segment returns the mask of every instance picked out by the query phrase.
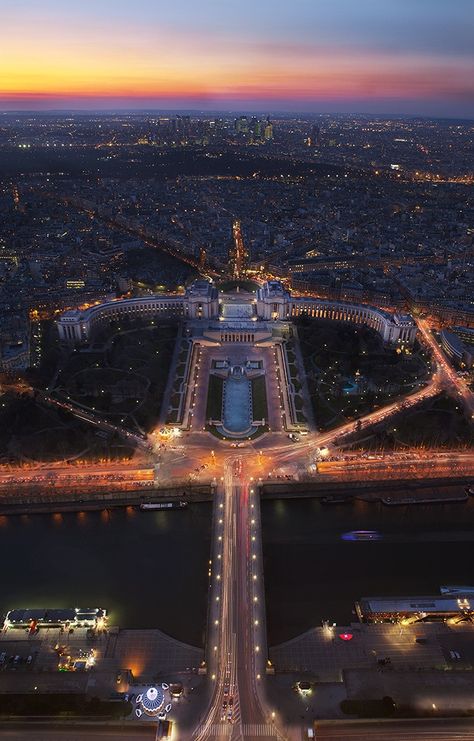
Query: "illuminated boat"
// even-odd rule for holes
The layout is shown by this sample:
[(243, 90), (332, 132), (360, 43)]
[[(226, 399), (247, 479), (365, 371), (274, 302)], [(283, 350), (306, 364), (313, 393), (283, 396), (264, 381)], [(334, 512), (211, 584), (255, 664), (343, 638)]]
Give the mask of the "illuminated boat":
[(345, 533), (341, 535), (341, 539), (348, 541), (375, 541), (380, 539), (381, 535), (377, 531), (369, 530), (357, 530)]
[(440, 593), (446, 595), (460, 595), (464, 596), (469, 594), (474, 595), (474, 586), (450, 585), (446, 586), (440, 586)]

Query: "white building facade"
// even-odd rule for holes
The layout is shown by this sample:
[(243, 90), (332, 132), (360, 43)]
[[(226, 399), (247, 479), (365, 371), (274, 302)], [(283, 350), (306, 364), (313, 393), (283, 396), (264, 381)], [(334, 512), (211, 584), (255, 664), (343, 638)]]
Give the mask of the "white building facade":
[[(60, 340), (72, 344), (88, 343), (92, 338), (95, 330), (113, 321), (119, 321), (122, 317), (152, 319), (175, 317), (184, 320), (217, 320), (220, 312), (218, 291), (212, 282), (197, 279), (182, 296), (168, 295), (159, 295), (107, 302), (93, 306), (85, 310), (66, 311), (57, 322)], [(256, 313), (257, 321), (291, 321), (294, 317), (302, 316), (364, 324), (376, 330), (387, 344), (394, 345), (398, 343), (413, 345), (417, 330), (414, 320), (408, 315), (392, 314), (372, 306), (299, 297), (294, 297), (277, 281), (269, 281), (257, 290)], [(258, 330), (254, 324), (253, 331)]]
[(282, 320), (291, 321), (292, 317), (305, 316), (322, 319), (351, 322), (357, 324), (363, 324), (376, 330), (387, 344), (394, 345), (398, 343), (412, 345), (416, 337), (417, 327), (412, 317), (406, 314), (392, 314), (376, 307), (368, 305), (292, 296), (279, 281), (268, 281), (257, 292), (257, 314), (259, 318), (267, 320)]
[(93, 336), (95, 330), (113, 321), (118, 321), (124, 317), (132, 318), (155, 319), (175, 317), (182, 320), (195, 319), (209, 319), (216, 318), (219, 313), (218, 291), (212, 283), (202, 280), (198, 280), (193, 283), (183, 295), (159, 295), (112, 301), (99, 304), (83, 310), (74, 310), (66, 311), (58, 320), (57, 325), (60, 339), (70, 344), (87, 343)]

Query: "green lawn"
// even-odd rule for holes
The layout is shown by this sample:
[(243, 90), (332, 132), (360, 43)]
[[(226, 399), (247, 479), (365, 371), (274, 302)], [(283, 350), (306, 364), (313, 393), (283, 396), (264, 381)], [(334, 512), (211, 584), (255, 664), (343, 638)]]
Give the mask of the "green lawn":
[(266, 390), (265, 376), (263, 375), (252, 380), (253, 415), (254, 420), (268, 419), (268, 412)]
[[(409, 391), (413, 382), (426, 376), (426, 364), (416, 345), (411, 355), (400, 354), (393, 348), (384, 345), (380, 336), (370, 328), (307, 318), (297, 319), (299, 341), (305, 367), (307, 384), (318, 429), (327, 429), (341, 423), (345, 418), (350, 419), (360, 417), (389, 400)], [(357, 371), (361, 374), (365, 387), (364, 392), (356, 396), (343, 393), (347, 380), (353, 378)], [(290, 371), (293, 380), (293, 365), (289, 364)], [(293, 353), (290, 347), (290, 358)]]
[[(414, 447), (422, 445), (428, 447), (443, 448), (470, 447), (474, 446), (474, 429), (467, 419), (461, 405), (446, 395), (442, 394), (417, 405), (413, 408), (399, 413), (388, 420), (386, 425), (376, 428), (369, 439), (365, 439), (368, 433), (365, 429), (355, 437), (354, 448), (369, 449), (403, 449), (407, 446)], [(361, 438), (360, 444), (356, 441)]]
[(214, 375), (210, 375), (209, 380), (207, 401), (206, 414), (206, 419), (220, 420), (222, 415), (223, 380), (222, 378)]

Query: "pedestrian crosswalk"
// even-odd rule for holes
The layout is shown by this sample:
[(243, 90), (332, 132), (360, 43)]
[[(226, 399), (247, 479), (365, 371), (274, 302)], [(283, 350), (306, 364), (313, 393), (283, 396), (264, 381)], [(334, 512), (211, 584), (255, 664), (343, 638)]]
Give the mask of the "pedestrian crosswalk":
[[(232, 735), (245, 740), (255, 738), (260, 738), (275, 739), (277, 735), (274, 727), (266, 724), (242, 724), (239, 728), (239, 724), (221, 723), (215, 723), (206, 728), (206, 735), (209, 737), (224, 737), (228, 738)], [(205, 729), (201, 728), (198, 731), (197, 737)]]
[(244, 739), (256, 737), (276, 738), (276, 732), (274, 727), (266, 724), (242, 724), (242, 731)]
[[(232, 725), (228, 723), (216, 723), (210, 725), (206, 730), (208, 737), (230, 737), (232, 733), (233, 729)], [(204, 729), (200, 728), (198, 731), (197, 736), (200, 736)]]

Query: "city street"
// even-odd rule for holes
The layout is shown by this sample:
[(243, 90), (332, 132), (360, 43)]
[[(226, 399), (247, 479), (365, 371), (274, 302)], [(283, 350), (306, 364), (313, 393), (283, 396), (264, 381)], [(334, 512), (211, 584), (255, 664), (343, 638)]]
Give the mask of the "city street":
[(265, 629), (263, 579), (259, 580), (256, 565), (261, 554), (260, 537), (260, 528), (257, 524), (255, 510), (257, 499), (246, 481), (241, 457), (226, 459), (224, 478), (224, 499), (219, 502), (215, 515), (217, 542), (221, 544), (211, 568), (211, 577), (221, 584), (219, 599), (220, 611), (216, 643), (210, 650), (217, 654), (217, 661), (211, 661), (211, 677), (215, 685), (207, 715), (198, 727), (195, 737), (197, 741), (203, 741), (210, 736), (218, 738), (248, 739), (277, 736), (276, 731), (270, 721), (271, 715), (263, 709), (257, 684), (264, 678), (266, 649), (264, 642)]
[(474, 741), (474, 101), (473, 0), (341, 0), (157, 2), (22, 0), (3, 3), (0, 68), (0, 552), (2, 575), (0, 642), (0, 740), (110, 741)]
[(428, 323), (425, 319), (417, 318), (418, 328), (425, 342), (432, 354), (438, 365), (444, 385), (451, 386), (455, 391), (463, 403), (470, 417), (474, 419), (474, 394), (469, 388), (465, 380), (458, 375), (436, 341), (430, 328)]
[(325, 723), (318, 723), (315, 737), (317, 741), (328, 741), (333, 738), (342, 741), (362, 741), (368, 737), (372, 741), (440, 741), (467, 741), (474, 738), (474, 722), (470, 719), (438, 719), (434, 720), (410, 720), (372, 721)]

